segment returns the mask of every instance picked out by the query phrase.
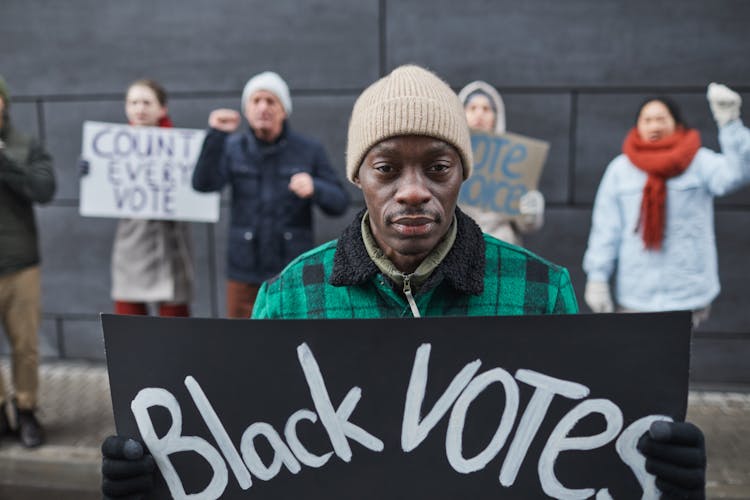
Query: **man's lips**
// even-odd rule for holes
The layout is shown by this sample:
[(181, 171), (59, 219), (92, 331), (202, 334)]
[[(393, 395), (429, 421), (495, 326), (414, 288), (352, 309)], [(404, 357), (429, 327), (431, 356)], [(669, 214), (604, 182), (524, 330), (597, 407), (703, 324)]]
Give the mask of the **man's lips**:
[(395, 231), (405, 236), (414, 235), (412, 236), (422, 235), (430, 232), (436, 223), (434, 218), (423, 216), (401, 216), (391, 220), (391, 225)]

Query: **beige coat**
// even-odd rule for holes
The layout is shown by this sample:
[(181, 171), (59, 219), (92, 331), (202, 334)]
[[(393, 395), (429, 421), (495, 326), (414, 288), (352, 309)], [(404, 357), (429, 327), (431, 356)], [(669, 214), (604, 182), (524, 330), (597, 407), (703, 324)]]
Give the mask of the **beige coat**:
[(461, 210), (472, 218), (479, 225), (483, 232), (487, 233), (501, 240), (517, 245), (521, 245), (521, 239), (518, 231), (515, 229), (511, 220), (496, 212), (479, 208), (479, 207), (460, 205)]
[(156, 302), (189, 303), (192, 298), (193, 276), (189, 226), (188, 222), (176, 221), (121, 219), (118, 224), (112, 252), (112, 300), (135, 302)]

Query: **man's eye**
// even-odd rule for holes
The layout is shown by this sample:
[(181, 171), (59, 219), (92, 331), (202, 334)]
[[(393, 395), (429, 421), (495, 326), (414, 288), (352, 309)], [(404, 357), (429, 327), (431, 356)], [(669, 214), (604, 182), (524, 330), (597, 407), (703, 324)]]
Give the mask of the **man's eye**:
[(374, 168), (382, 173), (389, 173), (393, 171), (393, 167), (390, 165), (385, 164), (383, 165), (378, 165)]
[(436, 163), (438, 164), (435, 164), (430, 167), (430, 171), (437, 172), (443, 172), (449, 169), (451, 165)]

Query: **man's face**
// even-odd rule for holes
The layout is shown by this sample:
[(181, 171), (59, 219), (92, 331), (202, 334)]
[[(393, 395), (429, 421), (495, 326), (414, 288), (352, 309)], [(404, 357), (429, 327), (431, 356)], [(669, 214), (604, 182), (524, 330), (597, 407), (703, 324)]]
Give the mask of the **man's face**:
[(0, 99), (0, 127), (2, 127), (5, 108), (5, 103), (3, 98), (1, 96)]
[(271, 92), (263, 90), (259, 90), (250, 95), (245, 105), (245, 116), (254, 132), (260, 137), (265, 140), (271, 140), (276, 138), (281, 132), (283, 128), (283, 123), (287, 115), (285, 110), (281, 102), (277, 96)]
[(676, 129), (676, 125), (675, 121), (666, 105), (659, 101), (651, 101), (642, 108), (639, 114), (636, 128), (641, 139), (650, 142), (662, 139), (674, 133)]
[(468, 124), (470, 128), (490, 133), (494, 131), (496, 117), (488, 97), (480, 94), (471, 98), (464, 108)]
[(458, 195), (463, 179), (463, 168), (459, 154), (454, 147), (440, 140), (424, 136), (399, 136), (377, 143), (366, 155), (354, 182), (362, 189), (369, 214), (371, 230), (379, 246), (400, 271), (408, 273), (413, 271), (446, 234), (452, 222)]
[(167, 112), (167, 108), (159, 103), (156, 93), (150, 87), (143, 85), (132, 85), (128, 91), (126, 97), (125, 110), (129, 123), (136, 126), (156, 126), (161, 118), (165, 116)]

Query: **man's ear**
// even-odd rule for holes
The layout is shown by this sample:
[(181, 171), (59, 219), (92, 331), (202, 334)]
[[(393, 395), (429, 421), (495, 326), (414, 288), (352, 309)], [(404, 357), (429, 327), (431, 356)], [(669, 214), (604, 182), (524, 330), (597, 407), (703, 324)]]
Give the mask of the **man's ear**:
[(362, 166), (361, 164), (357, 169), (353, 177), (353, 182), (360, 190), (362, 189), (359, 173)]

